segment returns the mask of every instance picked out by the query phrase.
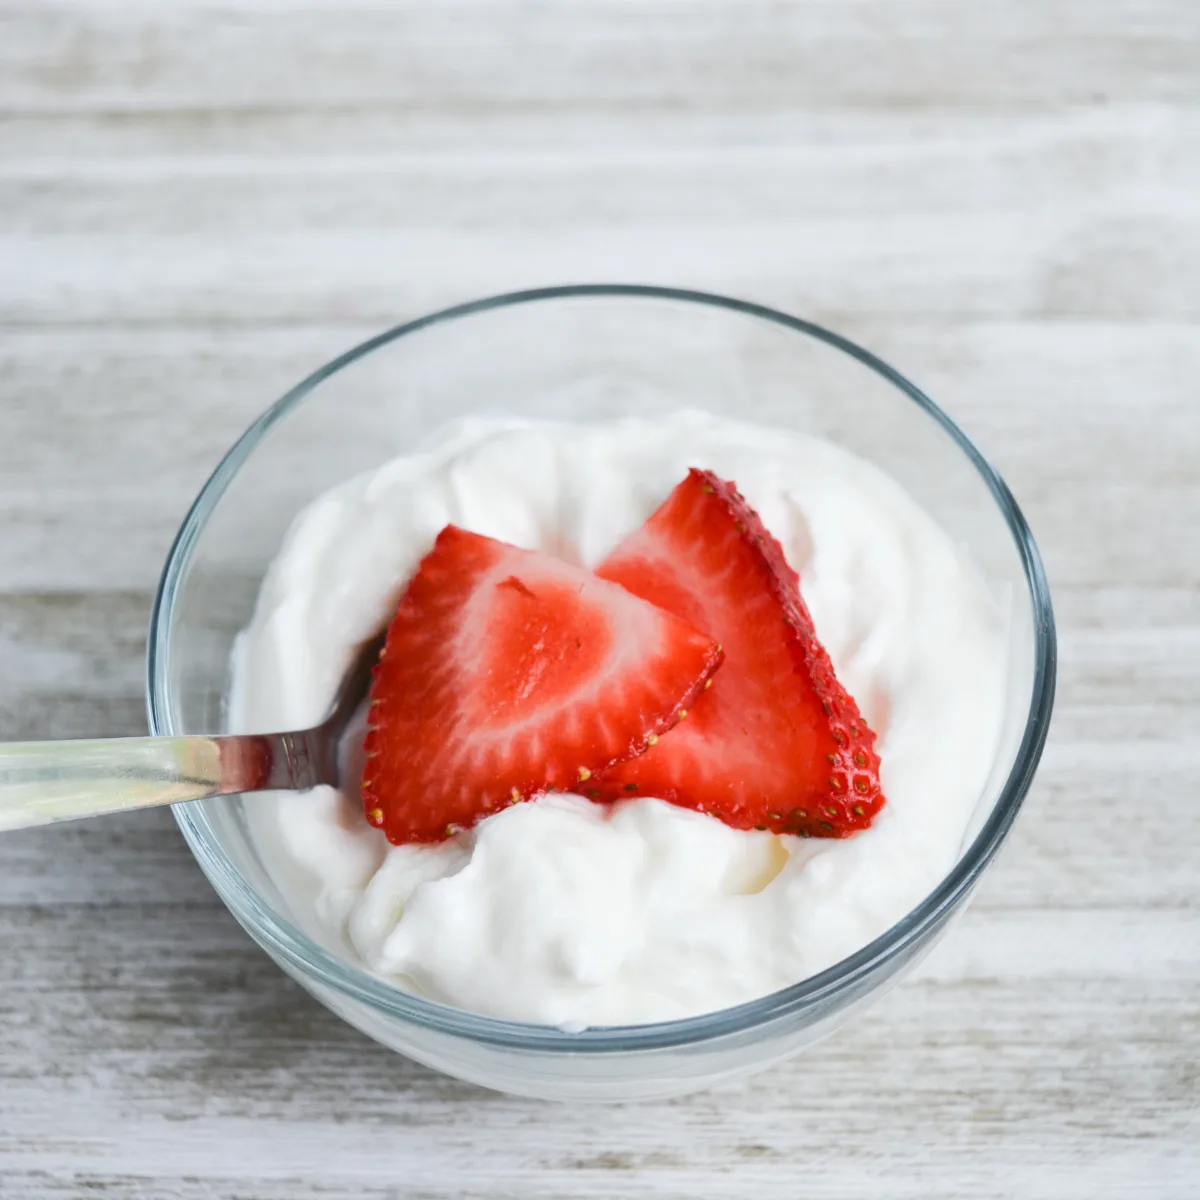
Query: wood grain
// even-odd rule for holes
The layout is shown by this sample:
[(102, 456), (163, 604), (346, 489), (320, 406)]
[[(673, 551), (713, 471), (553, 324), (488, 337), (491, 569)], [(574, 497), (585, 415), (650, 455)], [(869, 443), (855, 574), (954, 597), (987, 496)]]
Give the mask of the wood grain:
[(844, 330), (908, 372), (959, 419), (1009, 479), (1040, 539), (1062, 632), (1059, 704), (1044, 764), (1021, 820), (970, 910), (916, 975), (856, 1024), (795, 1062), (737, 1086), (671, 1103), (572, 1110), (482, 1093), (379, 1050), (306, 997), (255, 949), (214, 897), (164, 812), (7, 836), (0, 844), (0, 1197), (205, 1198), (577, 1196), (1192, 1198), (1200, 1187), (1200, 408), (1200, 10), (1189, 0), (989, 0), (965, 6), (950, 0), (627, 0), (565, 7), (513, 0), (119, 3), (0, 0), (0, 738), (141, 732), (144, 630), (159, 566), (186, 506), (221, 453), (263, 406), (335, 352), (395, 321), (484, 292), (575, 279), (624, 278), (709, 287), (776, 304)]

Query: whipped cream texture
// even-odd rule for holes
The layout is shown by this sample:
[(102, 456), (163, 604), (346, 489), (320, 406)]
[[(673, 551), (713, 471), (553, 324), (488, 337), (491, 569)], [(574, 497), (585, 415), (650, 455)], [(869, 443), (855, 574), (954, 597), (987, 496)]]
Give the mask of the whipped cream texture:
[(568, 1027), (643, 1023), (694, 1015), (764, 996), (830, 966), (882, 933), (928, 895), (953, 864), (993, 764), (1005, 700), (1007, 644), (1001, 611), (945, 533), (883, 472), (830, 442), (687, 411), (672, 416), (583, 425), (481, 420), (455, 425), (434, 445), (334, 488), (299, 515), (264, 580), (254, 618), (236, 646), (229, 724), (239, 731), (298, 728), (321, 720), (358, 645), (385, 625), (417, 565), (447, 522), (591, 567), (645, 519), (694, 465), (734, 481), (782, 545), (834, 668), (876, 732), (887, 804), (870, 829), (846, 840), (799, 839), (730, 829), (714, 818), (644, 797), (605, 807), (565, 793), (513, 806), (439, 846), (392, 846), (365, 821), (358, 798), (329, 789), (246, 798), (246, 812), (256, 846), (300, 926), (324, 944), (410, 992), (501, 1018)]

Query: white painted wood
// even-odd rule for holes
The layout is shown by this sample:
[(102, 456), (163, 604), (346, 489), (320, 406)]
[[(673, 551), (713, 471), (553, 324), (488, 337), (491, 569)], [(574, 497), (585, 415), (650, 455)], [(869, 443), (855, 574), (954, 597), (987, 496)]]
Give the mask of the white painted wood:
[(156, 571), (188, 502), (219, 455), (258, 410), (331, 354), (394, 321), (482, 292), (570, 279), (622, 277), (712, 287), (779, 304), (845, 330), (911, 374), (960, 419), (1007, 475), (1039, 537), (1055, 591), (1062, 655), (1058, 712), (1042, 771), (1016, 830), (970, 910), (924, 967), (856, 1025), (795, 1062), (739, 1086), (667, 1104), (572, 1110), (488, 1095), (386, 1054), (308, 1000), (254, 948), (216, 901), (163, 812), (25, 833), (0, 840), (0, 1197), (214, 1198), (604, 1196), (1182, 1198), (1200, 1193), (1200, 404), (1200, 10), (1191, 1), (683, 0), (576, 5), (398, 0), (0, 2), (0, 738), (130, 733), (142, 730), (142, 643)]

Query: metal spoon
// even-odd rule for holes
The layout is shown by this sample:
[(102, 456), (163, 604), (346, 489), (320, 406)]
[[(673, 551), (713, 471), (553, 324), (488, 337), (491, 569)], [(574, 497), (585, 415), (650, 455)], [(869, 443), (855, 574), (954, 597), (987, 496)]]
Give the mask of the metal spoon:
[(305, 790), (321, 784), (340, 786), (343, 769), (339, 761), (339, 742), (365, 695), (383, 644), (382, 635), (364, 644), (341, 682), (330, 713), (321, 724), (306, 730), (268, 734), (131, 738), (0, 744), (0, 831), (224, 795), (273, 790)]

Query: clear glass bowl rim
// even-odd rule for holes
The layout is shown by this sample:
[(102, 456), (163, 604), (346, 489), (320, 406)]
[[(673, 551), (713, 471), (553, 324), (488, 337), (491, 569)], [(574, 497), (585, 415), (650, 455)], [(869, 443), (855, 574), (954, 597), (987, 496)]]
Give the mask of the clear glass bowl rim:
[(747, 1031), (826, 1004), (907, 950), (960, 904), (998, 849), (1016, 817), (1037, 768), (1048, 732), (1056, 681), (1056, 634), (1048, 583), (1033, 536), (1008, 486), (966, 435), (939, 406), (899, 372), (852, 341), (818, 325), (759, 304), (695, 290), (637, 284), (597, 283), (544, 287), (501, 294), (446, 308), (380, 333), (325, 364), (268, 408), (227, 452), (195, 499), (169, 551), (152, 609), (147, 648), (147, 706), (149, 730), (156, 735), (176, 735), (169, 693), (170, 633), (175, 601), (194, 547), (217, 501), (266, 433), (328, 378), (375, 350), (430, 326), (501, 308), (579, 298), (627, 298), (701, 305), (759, 318), (820, 341), (847, 354), (895, 386), (943, 428), (971, 462), (991, 492), (1009, 528), (1022, 563), (1033, 610), (1035, 669), (1029, 711), (1016, 759), (993, 810), (965, 854), (926, 899), (877, 939), (823, 972), (757, 1000), (701, 1016), (651, 1024), (590, 1028), (577, 1032), (486, 1017), (406, 993), (325, 950), (264, 903), (226, 856), (199, 802), (174, 805), (175, 817), (193, 854), (234, 916), (261, 944), (303, 976), (402, 1022), (486, 1044), (544, 1053), (623, 1053), (688, 1046)]

